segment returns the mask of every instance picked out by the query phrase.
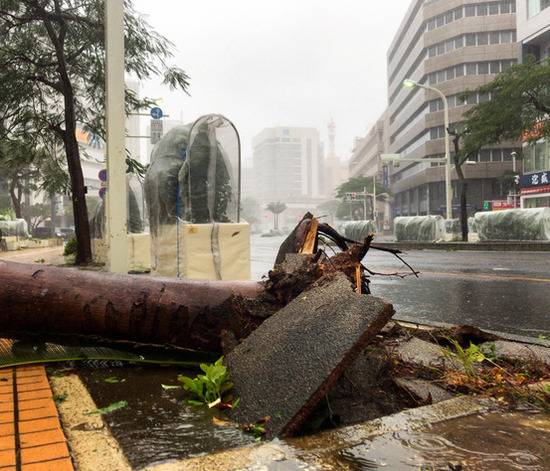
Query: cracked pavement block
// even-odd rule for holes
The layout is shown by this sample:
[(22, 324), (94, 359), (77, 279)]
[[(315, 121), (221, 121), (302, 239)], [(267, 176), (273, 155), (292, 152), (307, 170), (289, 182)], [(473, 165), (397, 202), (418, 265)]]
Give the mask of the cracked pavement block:
[(265, 426), (268, 437), (293, 435), (318, 403), (330, 390), (344, 371), (357, 357), (393, 315), (393, 306), (378, 298), (355, 293), (345, 275), (337, 275), (332, 281), (328, 281), (302, 294), (262, 324), (227, 356), (225, 361), (241, 403), (233, 413), (234, 419), (242, 423), (253, 423), (266, 416), (271, 417)]

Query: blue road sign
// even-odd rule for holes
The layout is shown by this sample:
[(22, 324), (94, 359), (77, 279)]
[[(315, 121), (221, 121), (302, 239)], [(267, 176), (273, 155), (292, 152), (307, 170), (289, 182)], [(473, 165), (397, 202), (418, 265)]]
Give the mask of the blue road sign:
[(150, 114), (153, 119), (161, 119), (163, 116), (163, 112), (161, 108), (159, 107), (154, 107), (150, 110)]
[(105, 169), (103, 169), (98, 172), (98, 177), (101, 182), (106, 182), (107, 180), (107, 170)]

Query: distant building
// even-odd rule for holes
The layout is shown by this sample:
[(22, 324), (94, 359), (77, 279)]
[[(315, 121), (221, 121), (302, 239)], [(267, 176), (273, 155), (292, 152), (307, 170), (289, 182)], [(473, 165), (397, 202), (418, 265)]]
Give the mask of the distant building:
[(336, 152), (336, 126), (334, 121), (332, 118), (327, 127), (328, 133), (328, 151), (324, 163), (324, 170), (323, 193), (329, 198), (334, 197), (335, 190), (339, 185), (347, 179), (348, 172), (347, 165), (343, 164)]
[(280, 201), (286, 202), (297, 200), (320, 198), (323, 194), (323, 189), (320, 184), (320, 175), (321, 151), (318, 131), (314, 128), (296, 127), (275, 127), (262, 130), (253, 140), (253, 168), (255, 183), (255, 193), (258, 199), (263, 202)]
[(382, 116), (377, 120), (375, 125), (371, 127), (366, 136), (356, 139), (355, 145), (349, 163), (349, 177), (370, 176), (377, 175), (382, 182), (383, 174), (383, 166), (381, 160), (381, 155), (387, 151), (387, 135), (388, 127), (387, 114), (385, 111)]
[[(516, 2), (511, 0), (498, 1), (444, 0), (413, 0), (388, 51), (388, 121), (389, 152), (413, 158), (444, 157), (444, 141), (443, 102), (435, 93), (418, 87), (407, 89), (402, 86), (404, 80), (409, 79), (436, 87), (445, 94), (449, 102), (451, 126), (461, 121), (464, 112), (476, 103), (491, 98), (483, 95), (474, 96), (466, 102), (459, 95), (466, 90), (474, 89), (493, 80), (496, 75), (518, 61), (518, 46), (516, 42)], [(391, 189), (394, 196), (394, 215), (445, 214), (445, 192), (444, 167), (427, 163), (403, 163), (391, 170)], [(464, 170), (468, 185), (468, 205), (471, 213), (482, 209), (483, 200), (506, 199), (503, 186), (497, 178), (512, 167), (512, 152), (519, 147), (519, 143), (502, 143), (489, 146), (472, 158), (478, 164), (465, 166)], [(456, 218), (459, 210), (456, 172), (453, 171), (453, 211)]]
[[(521, 46), (521, 56), (524, 61), (528, 55), (533, 55), (536, 59), (541, 60), (550, 57), (550, 0), (529, 0), (518, 2), (517, 23), (518, 42)], [(532, 145), (525, 144), (523, 150), (523, 175), (520, 182), (521, 190), (521, 205), (526, 208), (543, 207), (550, 207), (550, 144), (547, 140), (541, 139)]]

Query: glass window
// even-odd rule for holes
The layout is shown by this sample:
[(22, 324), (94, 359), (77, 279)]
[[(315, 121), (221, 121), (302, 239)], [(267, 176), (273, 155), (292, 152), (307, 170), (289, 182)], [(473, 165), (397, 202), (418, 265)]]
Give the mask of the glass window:
[(445, 53), (445, 45), (444, 43), (440, 43), (438, 44), (437, 45), (437, 55), (440, 55)]
[(478, 100), (479, 103), (483, 103), (484, 102), (489, 101), (490, 97), (489, 98), (489, 93), (479, 93)]
[(490, 64), (490, 73), (492, 74), (496, 74), (500, 73), (500, 62), (498, 61), (491, 61)]
[(437, 100), (431, 100), (429, 106), (429, 110), (430, 112), (434, 112), (438, 111), (438, 107)]
[(469, 105), (473, 105), (477, 103), (477, 94), (474, 93), (474, 94), (469, 95), (467, 98), (467, 104)]
[(485, 4), (479, 4), (481, 5), (477, 5), (477, 16), (486, 16), (488, 13), (487, 5)]
[(455, 39), (455, 48), (458, 49), (463, 47), (464, 41), (464, 36), (460, 36)]
[(429, 58), (436, 56), (436, 47), (434, 46), (430, 46), (428, 49), (428, 57), (431, 57)]
[(456, 95), (452, 95), (448, 97), (447, 98), (447, 99), (449, 107), (456, 107)]
[(466, 5), (465, 8), (465, 16), (467, 17), (471, 17), (475, 16), (476, 12), (476, 6), (474, 5)]
[(457, 20), (463, 17), (463, 11), (462, 7), (461, 7), (454, 10), (454, 16), (455, 20)]
[(438, 137), (438, 129), (436, 128), (431, 128), (430, 131), (430, 139), (433, 140), (437, 139)]
[(434, 18), (433, 18), (428, 21), (428, 30), (432, 30), (435, 29), (436, 23)]
[(445, 15), (445, 23), (447, 24), (452, 23), (454, 19), (453, 16), (453, 12), (451, 11), (452, 12), (447, 12)]
[(444, 70), (437, 72), (437, 83), (440, 83), (445, 81), (446, 73), (446, 71)]
[[(515, 1), (512, 1), (511, 4), (511, 11), (512, 13), (516, 13), (516, 6)], [(544, 1), (547, 5), (548, 7), (548, 0), (542, 0), (544, 4)]]
[(478, 74), (481, 75), (487, 75), (489, 72), (489, 63), (487, 62), (480, 62), (478, 65)]
[(456, 66), (455, 67), (455, 77), (463, 76), (464, 74), (464, 64), (460, 64)]
[(476, 75), (477, 73), (477, 64), (475, 63), (469, 63), (467, 64), (466, 65), (466, 75)]
[(472, 33), (468, 33), (470, 34), (466, 34), (466, 46), (475, 46), (476, 44), (476, 35)]
[(500, 35), (501, 40), (500, 38), (501, 43), (508, 43), (512, 42), (512, 36), (511, 31), (502, 31)]
[(443, 15), (439, 15), (436, 19), (436, 26), (439, 27), (443, 26), (444, 24), (444, 17)]
[(501, 2), (500, 9), (501, 14), (505, 14), (510, 13), (511, 9), (510, 3), (508, 2)]
[(455, 47), (455, 43), (454, 39), (452, 39), (445, 42), (445, 49), (447, 53), (451, 52), (453, 51)]
[(488, 33), (478, 33), (477, 37), (477, 41), (478, 45), (487, 45), (488, 43)]
[(535, 144), (535, 171), (545, 170), (545, 166), (547, 161), (547, 141), (540, 141)]
[(447, 69), (446, 70), (446, 80), (451, 80), (455, 78), (454, 69), (454, 67), (452, 67)]
[(491, 154), (490, 150), (486, 149), (484, 149), (480, 151), (480, 161), (483, 162), (489, 162), (491, 159)]
[(490, 44), (499, 44), (500, 40), (500, 33), (497, 31), (493, 31), (495, 32), (491, 32), (489, 36), (489, 40)]
[(527, 173), (536, 171), (535, 170), (535, 149), (533, 145), (529, 145), (523, 149), (524, 168), (524, 172)]
[(513, 65), (511, 60), (504, 60), (502, 61), (501, 62), (501, 71), (505, 71), (506, 70)]
[(500, 149), (494, 149), (491, 151), (492, 157), (492, 161), (496, 162), (501, 161), (502, 161), (502, 150)]
[(499, 14), (499, 4), (498, 2), (494, 2), (489, 4), (489, 14), (491, 15), (495, 15)]
[(456, 100), (457, 106), (463, 106), (465, 104), (465, 100), (464, 100), (463, 96), (459, 95), (458, 94)]

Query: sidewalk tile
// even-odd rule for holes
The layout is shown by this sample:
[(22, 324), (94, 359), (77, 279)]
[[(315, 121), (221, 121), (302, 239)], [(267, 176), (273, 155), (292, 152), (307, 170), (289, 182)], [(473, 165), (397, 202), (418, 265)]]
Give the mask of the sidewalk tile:
[(0, 436), (13, 435), (15, 430), (14, 423), (6, 423), (4, 424), (0, 424)]
[(36, 463), (46, 461), (69, 457), (69, 452), (66, 443), (57, 443), (42, 446), (38, 446), (30, 448), (21, 449), (21, 460), (22, 464)]
[(51, 398), (52, 394), (51, 389), (45, 389), (43, 390), (19, 392), (18, 393), (18, 401), (24, 401), (38, 399)]
[(42, 399), (37, 399), (33, 400), (21, 401), (18, 404), (18, 410), (20, 411), (24, 411), (28, 410), (37, 409), (50, 405), (52, 403), (52, 399), (50, 398), (46, 398)]
[[(22, 466), (22, 471), (74, 471), (73, 465), (70, 458), (64, 458), (62, 459), (49, 461), (45, 462), (29, 464)], [(4, 471), (2, 468), (0, 471)]]
[(9, 436), (0, 436), (0, 449), (1, 451), (10, 450), (14, 450), (15, 448), (15, 437), (16, 436), (13, 435)]
[(64, 435), (61, 429), (53, 430), (23, 434), (19, 436), (19, 440), (22, 448), (32, 447), (57, 443), (64, 443), (66, 440)]
[(4, 412), (0, 413), (0, 424), (8, 423), (12, 423), (14, 420), (14, 412), (12, 411), (10, 412)]
[(5, 451), (0, 451), (0, 469), (4, 466), (15, 466), (16, 464), (16, 459), (15, 450), (9, 450)]
[(48, 418), (42, 419), (23, 421), (18, 423), (18, 426), (20, 434), (23, 434), (36, 432), (54, 429), (61, 428), (59, 420), (57, 417), (52, 417)]
[(46, 418), (53, 417), (57, 417), (57, 410), (54, 404), (50, 404), (50, 405), (37, 409), (23, 410), (25, 411), (19, 411), (19, 418), (20, 422)]

